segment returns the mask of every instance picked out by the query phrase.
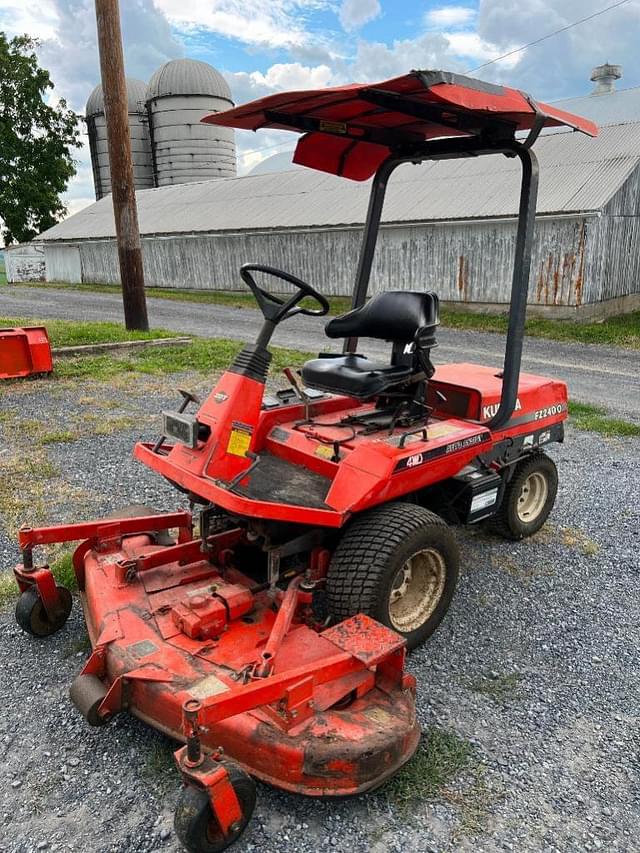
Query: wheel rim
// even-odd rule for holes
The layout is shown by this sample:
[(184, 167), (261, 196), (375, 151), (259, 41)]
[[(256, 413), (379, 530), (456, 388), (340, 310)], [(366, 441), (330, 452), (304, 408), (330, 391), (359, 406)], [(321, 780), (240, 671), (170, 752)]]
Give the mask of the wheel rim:
[(417, 552), (408, 559), (396, 575), (393, 583), (389, 600), (389, 613), (390, 621), (394, 629), (405, 634), (417, 630), (431, 617), (442, 597), (446, 579), (446, 563), (441, 553), (433, 548), (428, 548)]
[(548, 483), (546, 477), (540, 472), (536, 471), (529, 474), (522, 486), (520, 494), (517, 503), (516, 509), (519, 520), (524, 523), (529, 523), (536, 520), (541, 513), (545, 505), (548, 494)]

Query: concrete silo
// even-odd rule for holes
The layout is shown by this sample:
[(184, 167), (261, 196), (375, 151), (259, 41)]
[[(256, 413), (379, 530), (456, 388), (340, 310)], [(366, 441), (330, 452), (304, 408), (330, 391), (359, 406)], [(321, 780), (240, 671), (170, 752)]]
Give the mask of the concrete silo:
[(201, 124), (201, 119), (208, 113), (226, 110), (233, 106), (230, 89), (221, 74), (205, 62), (187, 59), (171, 60), (159, 68), (151, 78), (146, 94), (156, 186), (187, 183), (214, 178), (236, 176), (236, 166), (234, 134), (233, 129)]
[[(148, 122), (145, 106), (146, 84), (140, 80), (129, 78), (126, 81), (128, 101), (128, 108), (134, 175), (134, 183), (136, 190), (154, 187), (153, 168)], [(85, 119), (87, 125), (96, 198), (98, 200), (111, 191), (111, 185), (103, 91), (99, 84), (94, 89), (86, 102)]]

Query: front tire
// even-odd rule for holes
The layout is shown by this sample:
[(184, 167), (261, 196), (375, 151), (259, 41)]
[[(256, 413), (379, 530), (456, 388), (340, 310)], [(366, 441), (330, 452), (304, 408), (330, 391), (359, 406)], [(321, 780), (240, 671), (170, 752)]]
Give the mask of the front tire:
[(21, 593), (16, 603), (15, 616), (18, 625), (26, 632), (36, 637), (43, 638), (51, 635), (61, 629), (67, 621), (72, 609), (72, 597), (70, 591), (65, 586), (57, 585), (56, 587), (60, 601), (60, 607), (57, 615), (53, 620), (48, 616), (36, 586), (30, 586)]
[(496, 514), (489, 519), (487, 523), (489, 528), (505, 538), (516, 541), (535, 534), (545, 523), (554, 505), (558, 486), (558, 478), (557, 469), (552, 459), (543, 452), (536, 452), (517, 463), (513, 476), (506, 486), (501, 504)]
[(426, 641), (440, 624), (451, 602), (458, 578), (459, 560), (457, 544), (449, 527), (441, 518), (423, 507), (410, 503), (393, 502), (373, 509), (356, 518), (345, 531), (332, 558), (327, 577), (329, 608), (332, 615), (341, 620), (359, 613), (365, 613), (405, 637), (408, 650), (414, 649)]

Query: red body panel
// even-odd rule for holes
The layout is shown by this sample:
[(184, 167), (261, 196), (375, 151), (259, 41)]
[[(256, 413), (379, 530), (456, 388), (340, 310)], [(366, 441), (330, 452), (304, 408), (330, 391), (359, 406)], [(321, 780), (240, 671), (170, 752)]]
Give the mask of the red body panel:
[[(314, 427), (303, 426), (304, 410), (301, 403), (260, 411), (264, 385), (233, 373), (225, 373), (198, 414), (198, 421), (211, 426), (211, 436), (195, 448), (165, 444), (157, 454), (151, 444), (137, 444), (134, 453), (140, 461), (186, 489), (236, 514), (340, 528), (352, 514), (400, 497), (456, 475), (477, 456), (486, 452), (504, 438), (527, 434), (567, 418), (567, 391), (564, 383), (522, 372), (516, 409), (508, 425), (493, 434), (483, 424), (495, 414), (502, 389), (497, 369), (469, 364), (453, 364), (439, 368), (429, 385), (444, 392), (448, 402), (439, 403), (427, 426), (426, 440), (418, 431), (402, 440), (404, 429), (357, 435), (339, 446), (340, 462), (332, 461), (332, 441), (349, 435), (344, 428), (332, 426), (341, 417), (373, 410), (373, 404), (330, 395), (312, 405)], [(256, 474), (249, 459), (227, 451), (234, 424), (243, 427), (248, 451), (255, 455), (270, 455), (291, 464), (291, 476), (299, 467), (326, 478), (326, 494), (321, 505), (293, 503), (241, 493), (236, 488), (250, 485)], [(244, 470), (248, 475), (230, 486), (230, 480)]]
[(29, 375), (50, 373), (53, 369), (51, 349), (46, 327), (32, 327), (5, 329), (0, 329), (0, 379), (21, 378)]

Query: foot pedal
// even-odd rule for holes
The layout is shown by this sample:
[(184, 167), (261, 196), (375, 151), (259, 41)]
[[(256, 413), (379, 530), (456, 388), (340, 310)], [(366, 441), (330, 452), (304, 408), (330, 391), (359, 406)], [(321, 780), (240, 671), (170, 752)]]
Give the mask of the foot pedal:
[(322, 632), (321, 635), (342, 650), (351, 654), (358, 660), (368, 666), (373, 666), (401, 649), (405, 646), (405, 640), (398, 634), (365, 614), (358, 614)]

